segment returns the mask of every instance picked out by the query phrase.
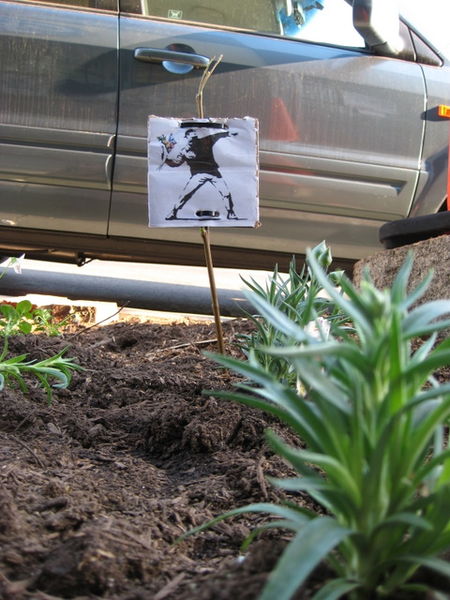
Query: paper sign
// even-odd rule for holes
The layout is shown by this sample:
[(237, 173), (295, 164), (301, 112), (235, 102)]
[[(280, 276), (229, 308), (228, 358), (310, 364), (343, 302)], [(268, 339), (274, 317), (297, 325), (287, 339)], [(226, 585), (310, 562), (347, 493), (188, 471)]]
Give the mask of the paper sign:
[(258, 133), (257, 120), (251, 117), (237, 118), (183, 119), (149, 116), (148, 157), (149, 227), (255, 227), (259, 218), (258, 185)]

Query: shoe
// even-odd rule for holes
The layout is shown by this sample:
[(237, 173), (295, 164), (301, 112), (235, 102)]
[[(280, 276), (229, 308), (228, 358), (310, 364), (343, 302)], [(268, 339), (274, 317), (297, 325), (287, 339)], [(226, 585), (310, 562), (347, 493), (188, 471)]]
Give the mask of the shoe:
[(218, 211), (204, 210), (200, 210), (196, 211), (196, 216), (202, 218), (212, 218), (216, 219), (220, 217), (220, 213)]
[(170, 215), (165, 218), (165, 220), (175, 220), (177, 219), (177, 215), (176, 211), (173, 211)]
[(230, 209), (227, 212), (227, 219), (232, 220), (237, 220), (240, 218), (235, 214), (234, 210)]

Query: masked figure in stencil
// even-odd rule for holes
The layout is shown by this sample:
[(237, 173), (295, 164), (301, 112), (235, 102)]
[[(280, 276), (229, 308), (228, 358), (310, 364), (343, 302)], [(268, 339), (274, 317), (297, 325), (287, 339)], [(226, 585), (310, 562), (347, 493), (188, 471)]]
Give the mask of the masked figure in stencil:
[[(164, 163), (171, 167), (177, 167), (186, 162), (190, 169), (191, 176), (181, 193), (171, 212), (165, 220), (175, 220), (179, 218), (177, 214), (194, 195), (207, 183), (211, 185), (224, 203), (227, 214), (227, 219), (237, 219), (230, 191), (219, 170), (219, 166), (215, 160), (213, 152), (213, 146), (217, 141), (230, 135), (238, 135), (227, 131), (221, 130), (215, 133), (202, 136), (198, 129), (190, 128), (186, 130), (184, 143), (174, 158), (166, 156)], [(195, 215), (200, 218), (217, 218), (220, 214), (216, 211), (198, 210)], [(163, 144), (167, 147), (167, 143), (160, 139)]]

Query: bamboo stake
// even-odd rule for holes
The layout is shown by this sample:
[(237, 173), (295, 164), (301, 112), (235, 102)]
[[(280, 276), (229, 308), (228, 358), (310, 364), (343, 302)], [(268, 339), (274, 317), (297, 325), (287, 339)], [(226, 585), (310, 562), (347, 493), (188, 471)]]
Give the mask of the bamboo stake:
[(212, 305), (217, 335), (218, 348), (220, 353), (224, 355), (224, 344), (223, 333), (220, 315), (220, 309), (215, 281), (213, 264), (210, 244), (209, 229), (206, 227), (201, 229), (201, 233), (203, 241), (205, 257), (207, 266), (210, 286)]
[[(210, 242), (209, 228), (204, 226), (201, 230), (201, 235), (203, 240), (204, 252), (208, 273), (211, 294), (212, 306), (217, 335), (218, 349), (221, 354), (225, 353), (223, 333), (220, 314), (220, 308), (218, 300)], [(219, 58), (213, 57), (210, 61), (203, 74), (199, 85), (198, 92), (196, 96), (197, 112), (199, 118), (204, 118), (203, 95), (203, 91), (209, 79), (224, 56), (220, 55)]]

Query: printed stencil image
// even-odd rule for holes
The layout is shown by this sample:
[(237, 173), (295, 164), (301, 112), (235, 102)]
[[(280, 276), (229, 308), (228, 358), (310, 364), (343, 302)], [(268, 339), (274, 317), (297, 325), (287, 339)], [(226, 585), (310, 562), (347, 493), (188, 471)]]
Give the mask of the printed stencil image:
[(259, 218), (258, 195), (258, 136), (257, 121), (251, 117), (237, 118), (187, 119), (166, 118), (151, 116), (149, 120), (148, 157), (149, 227), (234, 226), (255, 227)]

